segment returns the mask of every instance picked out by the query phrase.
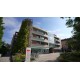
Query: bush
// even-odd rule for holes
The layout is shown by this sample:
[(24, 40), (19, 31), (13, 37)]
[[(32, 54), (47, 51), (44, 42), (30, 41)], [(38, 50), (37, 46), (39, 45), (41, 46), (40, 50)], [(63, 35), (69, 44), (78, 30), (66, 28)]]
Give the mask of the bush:
[(31, 58), (30, 60), (33, 61), (36, 59), (32, 57)]
[(58, 59), (59, 61), (66, 62), (80, 62), (80, 52), (68, 52), (64, 53), (61, 53), (59, 58)]
[(18, 53), (12, 57), (14, 63), (15, 62), (24, 62), (25, 60), (25, 56), (27, 55), (24, 54)]

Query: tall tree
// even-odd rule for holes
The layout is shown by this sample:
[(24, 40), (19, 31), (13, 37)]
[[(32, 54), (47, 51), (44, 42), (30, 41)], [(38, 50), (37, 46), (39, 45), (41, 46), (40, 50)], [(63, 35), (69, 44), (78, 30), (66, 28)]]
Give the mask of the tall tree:
[(1, 52), (2, 56), (4, 56), (9, 52), (11, 48), (10, 44), (3, 42), (2, 41), (2, 45), (0, 49), (0, 54)]
[(4, 18), (0, 17), (0, 48), (2, 45), (2, 40), (4, 27), (3, 26), (3, 19)]
[(22, 21), (22, 24), (20, 29), (18, 35), (15, 48), (14, 51), (17, 52), (21, 53), (25, 53), (26, 46), (27, 48), (29, 45), (29, 41), (30, 29), (32, 25), (32, 20), (28, 19), (26, 19)]
[(73, 34), (72, 38), (71, 45), (73, 49), (73, 50), (80, 51), (80, 17), (70, 18), (70, 16), (67, 20), (66, 25), (69, 27), (73, 27)]

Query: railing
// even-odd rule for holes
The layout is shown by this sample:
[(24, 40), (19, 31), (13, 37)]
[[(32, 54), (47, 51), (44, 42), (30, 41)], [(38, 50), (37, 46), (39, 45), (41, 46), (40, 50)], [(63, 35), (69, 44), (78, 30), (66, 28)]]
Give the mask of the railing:
[(42, 36), (48, 37), (49, 36), (45, 34), (37, 31), (33, 31), (31, 32)]
[(39, 45), (31, 44), (31, 47), (36, 47), (34, 46), (39, 47), (50, 47), (47, 45)]
[(46, 40), (39, 38), (33, 37), (30, 39), (34, 40), (44, 42), (48, 42), (48, 40)]

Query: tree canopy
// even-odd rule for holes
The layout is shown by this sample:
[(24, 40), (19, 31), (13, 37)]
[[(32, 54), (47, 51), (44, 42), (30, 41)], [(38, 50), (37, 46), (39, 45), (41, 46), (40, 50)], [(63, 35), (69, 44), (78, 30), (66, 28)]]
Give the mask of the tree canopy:
[(32, 25), (32, 21), (30, 19), (26, 19), (22, 21), (22, 24), (17, 37), (16, 46), (15, 46), (13, 51), (16, 52), (21, 53), (25, 53), (26, 46), (27, 48), (29, 45), (29, 40), (30, 28)]
[(0, 54), (1, 52), (2, 56), (5, 56), (9, 51), (10, 53), (11, 45), (10, 44), (3, 42), (2, 41), (2, 45), (0, 49)]
[(72, 38), (71, 45), (73, 49), (73, 50), (80, 51), (80, 17), (76, 17), (72, 18), (69, 17), (68, 19), (67, 17), (66, 24), (68, 27), (73, 27), (73, 34)]

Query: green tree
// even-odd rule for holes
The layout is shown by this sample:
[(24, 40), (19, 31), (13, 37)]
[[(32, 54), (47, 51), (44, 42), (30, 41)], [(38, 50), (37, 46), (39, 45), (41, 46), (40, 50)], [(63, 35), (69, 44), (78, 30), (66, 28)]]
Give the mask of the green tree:
[(80, 51), (80, 17), (76, 17), (72, 18), (68, 17), (70, 18), (67, 18), (66, 25), (69, 27), (73, 27), (73, 31), (72, 32), (73, 34), (71, 44), (72, 49), (76, 51)]
[(15, 52), (21, 53), (25, 53), (26, 46), (27, 48), (29, 45), (29, 41), (30, 29), (32, 25), (32, 20), (28, 19), (26, 19), (22, 21), (22, 24), (18, 34), (16, 45), (14, 49)]
[(4, 18), (0, 17), (0, 48), (2, 45), (2, 40), (4, 27), (3, 26), (3, 19)]
[(3, 42), (2, 41), (2, 45), (0, 49), (0, 54), (1, 52), (2, 56), (4, 56), (9, 52), (10, 52), (11, 47), (10, 44)]

